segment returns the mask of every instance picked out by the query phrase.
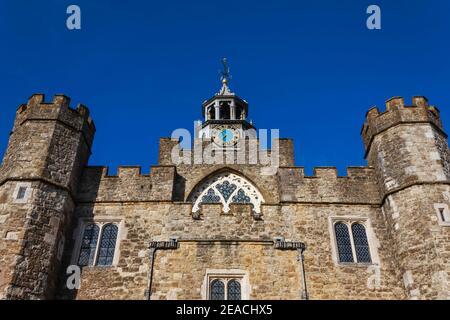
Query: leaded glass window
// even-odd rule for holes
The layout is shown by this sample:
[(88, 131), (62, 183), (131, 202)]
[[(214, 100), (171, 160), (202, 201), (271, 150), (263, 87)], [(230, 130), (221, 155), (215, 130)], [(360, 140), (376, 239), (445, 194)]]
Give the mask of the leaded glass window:
[(240, 203), (244, 204), (251, 203), (250, 197), (247, 196), (244, 190), (240, 189), (239, 189), (237, 194), (233, 197), (232, 202), (233, 203)]
[(115, 249), (118, 231), (118, 227), (114, 224), (108, 224), (103, 227), (100, 242), (98, 256), (96, 265), (101, 266), (105, 266), (112, 265)]
[(228, 289), (227, 295), (228, 299), (226, 300), (241, 300), (241, 287), (240, 283), (236, 280), (232, 279), (234, 280), (230, 280), (227, 285), (228, 286), (227, 290)]
[(224, 206), (222, 211), (226, 213), (230, 211), (230, 204), (234, 203), (241, 204), (252, 204), (253, 210), (256, 214), (261, 212), (261, 205), (264, 201), (263, 197), (256, 187), (249, 181), (243, 177), (230, 172), (221, 172), (210, 177), (195, 187), (191, 194), (189, 195), (188, 200), (193, 202), (192, 212), (194, 213), (199, 212), (201, 203), (220, 203)]
[(78, 261), (78, 266), (86, 266), (94, 264), (95, 254), (96, 251), (99, 232), (99, 227), (95, 224), (88, 224), (84, 230), (83, 237), (81, 241), (81, 246)]
[(215, 280), (211, 282), (210, 297), (211, 300), (225, 300), (225, 287), (224, 283), (220, 280)]
[(221, 202), (220, 198), (211, 187), (206, 194), (202, 197), (202, 203), (219, 203)]
[(335, 232), (339, 261), (345, 263), (354, 262), (353, 258), (352, 247), (349, 232), (347, 225), (341, 222), (335, 223)]
[(353, 240), (355, 248), (356, 258), (357, 262), (364, 263), (370, 263), (371, 259), (368, 241), (366, 232), (365, 228), (362, 224), (358, 223), (354, 223), (352, 226), (352, 230)]
[(225, 200), (226, 201), (227, 201), (236, 189), (238, 187), (234, 184), (229, 182), (229, 181), (225, 181), (221, 184), (217, 184), (216, 188), (222, 195)]

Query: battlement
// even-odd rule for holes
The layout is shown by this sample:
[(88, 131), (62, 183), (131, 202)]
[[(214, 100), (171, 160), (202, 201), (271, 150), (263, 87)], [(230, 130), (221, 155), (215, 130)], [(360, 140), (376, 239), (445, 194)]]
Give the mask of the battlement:
[(360, 178), (367, 179), (373, 179), (374, 170), (372, 167), (362, 166), (357, 166), (347, 167), (346, 174), (339, 176), (337, 168), (332, 166), (326, 167), (313, 167), (313, 175), (309, 176), (305, 175), (304, 167), (288, 167), (282, 168), (295, 173), (296, 176), (300, 178), (322, 179), (326, 180), (339, 179), (356, 179)]
[[(177, 154), (179, 159), (183, 159), (184, 164), (197, 165), (209, 164), (204, 158), (205, 152), (208, 150), (212, 151), (211, 154), (219, 155), (223, 155), (222, 163), (227, 162), (225, 154), (234, 152), (233, 161), (240, 164), (259, 165), (267, 165), (273, 154), (271, 149), (263, 149), (264, 152), (260, 152), (260, 143), (259, 139), (250, 139), (245, 142), (243, 149), (239, 149), (239, 144), (237, 150), (214, 151), (214, 144), (212, 140), (204, 139), (194, 139), (191, 149), (180, 149), (179, 140), (166, 137), (168, 138), (160, 138), (158, 162), (159, 165), (174, 165), (172, 157), (174, 152)], [(279, 166), (281, 167), (294, 165), (294, 146), (293, 139), (287, 138), (276, 138), (272, 143), (272, 149), (274, 143), (277, 144), (279, 157), (278, 156)], [(222, 164), (216, 161), (215, 164)], [(218, 160), (215, 157), (213, 161)], [(268, 158), (263, 158), (265, 156)]]
[(386, 101), (386, 111), (381, 113), (377, 107), (374, 107), (369, 110), (366, 115), (366, 120), (362, 128), (361, 132), (367, 153), (370, 147), (371, 141), (377, 134), (401, 123), (430, 123), (439, 129), (443, 130), (439, 111), (436, 107), (429, 105), (427, 98), (422, 96), (413, 97), (411, 106), (406, 106), (403, 97), (394, 97)]
[(140, 166), (119, 166), (117, 170), (117, 175), (109, 175), (107, 166), (87, 166), (84, 170), (77, 196), (77, 200), (81, 202), (110, 201), (172, 201), (173, 187), (176, 172), (174, 166), (152, 166), (149, 175), (143, 174)]
[(16, 128), (27, 121), (39, 121), (52, 120), (61, 122), (75, 130), (83, 132), (90, 146), (92, 144), (92, 140), (96, 129), (88, 108), (82, 104), (78, 104), (75, 109), (70, 107), (70, 98), (61, 94), (54, 95), (52, 102), (45, 102), (45, 94), (33, 94), (28, 100), (27, 104), (20, 105), (16, 113), (16, 118), (14, 128)]
[(304, 167), (283, 167), (278, 170), (280, 185), (281, 202), (308, 202), (321, 203), (325, 202), (346, 203), (355, 203), (376, 204), (380, 202), (374, 167), (347, 167), (347, 176), (339, 176), (336, 167), (315, 167), (312, 176), (305, 176)]

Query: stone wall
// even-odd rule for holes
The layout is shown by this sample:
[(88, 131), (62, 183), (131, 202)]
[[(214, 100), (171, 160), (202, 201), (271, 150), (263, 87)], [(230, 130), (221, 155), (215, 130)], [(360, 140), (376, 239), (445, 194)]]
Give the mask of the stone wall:
[[(72, 214), (75, 207), (74, 198), (79, 182), (80, 175), (89, 158), (95, 127), (85, 106), (80, 105), (75, 109), (69, 108), (70, 99), (61, 95), (56, 95), (51, 103), (45, 103), (43, 95), (33, 95), (26, 105), (22, 105), (18, 108), (13, 129), (0, 171), (0, 284), (0, 298), (19, 299), (41, 299), (54, 297), (57, 285), (60, 262), (64, 248), (66, 234), (71, 224)], [(25, 191), (25, 196), (20, 200), (17, 191), (21, 185)]]
[[(307, 287), (311, 299), (444, 299), (449, 297), (450, 253), (448, 246), (450, 228), (440, 223), (436, 204), (450, 206), (449, 163), (450, 154), (437, 109), (430, 106), (424, 97), (414, 97), (412, 107), (405, 107), (402, 97), (387, 101), (387, 111), (369, 110), (362, 132), (369, 167), (349, 167), (346, 176), (338, 176), (336, 167), (315, 168), (313, 176), (305, 176), (303, 168), (294, 166), (293, 140), (280, 138), (280, 167), (272, 174), (267, 174), (267, 166), (258, 161), (241, 164), (201, 164), (173, 163), (171, 153), (176, 141), (161, 138), (158, 165), (152, 166), (149, 175), (142, 175), (139, 167), (120, 167), (116, 176), (109, 176), (107, 167), (86, 167), (95, 129), (86, 107), (70, 109), (68, 97), (56, 96), (52, 103), (45, 103), (43, 95), (33, 95), (27, 104), (19, 107), (14, 127), (0, 172), (0, 298), (29, 299), (56, 298), (67, 299), (145, 299), (149, 276), (153, 276), (151, 299), (207, 299), (207, 272), (242, 272), (244, 293), (251, 299), (300, 299), (303, 288), (297, 251), (275, 249), (274, 238), (304, 242), (307, 247), (304, 255)], [(81, 288), (72, 292), (66, 288), (66, 267), (77, 263), (83, 222), (115, 222), (119, 228), (117, 251), (111, 267), (83, 267)], [(190, 196), (205, 180), (224, 172), (231, 172), (247, 180), (256, 187), (263, 198), (260, 217), (254, 215), (251, 204), (232, 204), (230, 212), (224, 213), (220, 204), (201, 204), (198, 216), (193, 216)], [(365, 224), (372, 263), (341, 263), (338, 258), (333, 224), (338, 221), (355, 221)], [(178, 249), (156, 251), (154, 266), (150, 268), (149, 247), (150, 241), (167, 241), (177, 238)], [(25, 183), (27, 187), (26, 200), (20, 201), (14, 198), (19, 186)], [(247, 153), (246, 160), (255, 160)]]
[[(377, 206), (361, 205), (298, 204), (282, 205), (263, 205), (263, 220), (256, 220), (252, 217), (250, 205), (232, 205), (231, 213), (223, 214), (220, 205), (202, 205), (202, 219), (196, 221), (191, 217), (190, 204), (160, 203), (131, 203), (125, 204), (104, 203), (79, 206), (76, 210), (76, 218), (94, 219), (104, 217), (123, 219), (118, 265), (110, 267), (85, 267), (82, 272), (82, 285), (76, 296), (77, 299), (144, 299), (149, 269), (148, 247), (150, 241), (166, 241), (175, 236), (180, 242), (177, 250), (157, 251), (154, 269), (152, 299), (201, 299), (203, 283), (207, 269), (235, 269), (248, 271), (252, 299), (300, 299), (301, 286), (300, 273), (296, 252), (275, 250), (272, 241), (274, 237), (283, 237), (287, 240), (304, 241), (308, 248), (305, 255), (305, 264), (309, 292), (312, 299), (375, 299), (404, 298), (403, 289), (395, 277), (391, 261), (392, 255), (385, 230), (384, 221)], [(380, 267), (380, 287), (368, 289), (367, 283), (373, 271), (369, 265), (350, 266), (340, 265), (333, 257), (332, 246), (333, 236), (330, 230), (330, 217), (352, 217), (369, 219), (377, 246), (373, 248), (375, 254), (374, 259)], [(74, 234), (73, 241), (80, 235)]]
[(437, 204), (448, 206), (450, 199), (449, 195), (449, 152), (446, 134), (442, 130), (442, 124), (439, 117), (439, 111), (434, 107), (430, 106), (424, 97), (414, 97), (412, 107), (405, 106), (402, 98), (394, 98), (387, 101), (387, 111), (380, 114), (377, 109), (372, 109), (367, 116), (367, 121), (363, 128), (363, 135), (366, 146), (366, 153), (368, 161), (375, 169), (381, 195), (381, 205), (386, 221), (386, 232), (390, 234), (392, 247), (394, 251), (397, 277), (403, 283), (408, 299), (450, 299), (448, 275), (450, 271), (448, 263), (450, 254), (447, 246), (450, 234), (450, 229), (438, 221)]

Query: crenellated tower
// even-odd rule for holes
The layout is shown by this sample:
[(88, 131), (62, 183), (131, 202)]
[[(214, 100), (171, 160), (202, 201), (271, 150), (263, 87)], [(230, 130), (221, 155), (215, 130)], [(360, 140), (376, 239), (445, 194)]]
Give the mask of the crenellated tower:
[(396, 270), (399, 281), (404, 285), (406, 296), (411, 299), (443, 299), (450, 298), (449, 284), (450, 274), (450, 253), (448, 243), (450, 216), (448, 208), (450, 204), (450, 157), (446, 135), (443, 129), (439, 111), (436, 107), (429, 105), (426, 97), (414, 97), (411, 106), (405, 106), (404, 99), (399, 96), (386, 101), (386, 111), (381, 114), (376, 107), (369, 110), (362, 131), (362, 135), (365, 146), (365, 156), (370, 166), (375, 168), (379, 188), (382, 198), (382, 209), (392, 241), (393, 259), (397, 264)]
[(18, 108), (14, 125), (0, 171), (0, 298), (15, 299), (31, 299), (52, 298), (56, 284), (59, 264), (64, 248), (66, 233), (71, 222), (71, 216), (75, 207), (74, 196), (81, 174), (88, 161), (95, 132), (95, 127), (85, 106), (80, 105), (75, 109), (70, 108), (70, 99), (63, 95), (56, 95), (51, 103), (45, 103), (43, 94), (35, 94), (26, 103)]

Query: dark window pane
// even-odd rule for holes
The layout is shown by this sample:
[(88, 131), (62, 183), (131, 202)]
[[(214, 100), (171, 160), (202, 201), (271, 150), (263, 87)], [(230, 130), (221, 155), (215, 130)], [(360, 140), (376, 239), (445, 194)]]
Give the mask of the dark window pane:
[(251, 199), (247, 195), (243, 189), (239, 189), (237, 193), (232, 199), (232, 203), (237, 203), (246, 204), (251, 203)]
[(352, 250), (349, 233), (348, 228), (344, 223), (339, 222), (335, 224), (335, 233), (337, 245), (339, 260), (341, 262), (353, 262), (353, 257)]
[(100, 247), (97, 261), (96, 265), (101, 266), (105, 266), (112, 265), (115, 249), (117, 237), (118, 228), (115, 224), (109, 224), (103, 227), (100, 243)]
[(25, 198), (25, 196), (27, 188), (25, 187), (19, 187), (18, 193), (17, 195), (17, 199), (20, 200)]
[(95, 224), (91, 224), (85, 227), (81, 243), (80, 254), (79, 253), (78, 265), (81, 266), (93, 265), (94, 261), (96, 246), (97, 248), (97, 243), (99, 231), (99, 227)]
[(218, 184), (216, 187), (217, 189), (222, 195), (226, 202), (228, 200), (233, 192), (237, 189), (237, 186), (235, 184), (228, 182), (230, 181), (225, 181), (221, 184)]
[(202, 198), (201, 202), (204, 203), (220, 203), (220, 198), (215, 192), (213, 189), (209, 189), (205, 195)]
[(232, 280), (228, 282), (228, 300), (241, 300), (241, 287), (240, 283), (236, 280)]
[(211, 282), (211, 290), (210, 299), (213, 300), (224, 300), (225, 298), (225, 290), (224, 283), (221, 281), (219, 280), (215, 280)]
[(365, 228), (362, 224), (356, 223), (352, 225), (352, 229), (353, 239), (355, 247), (357, 262), (368, 263), (372, 262), (371, 261), (370, 251)]

